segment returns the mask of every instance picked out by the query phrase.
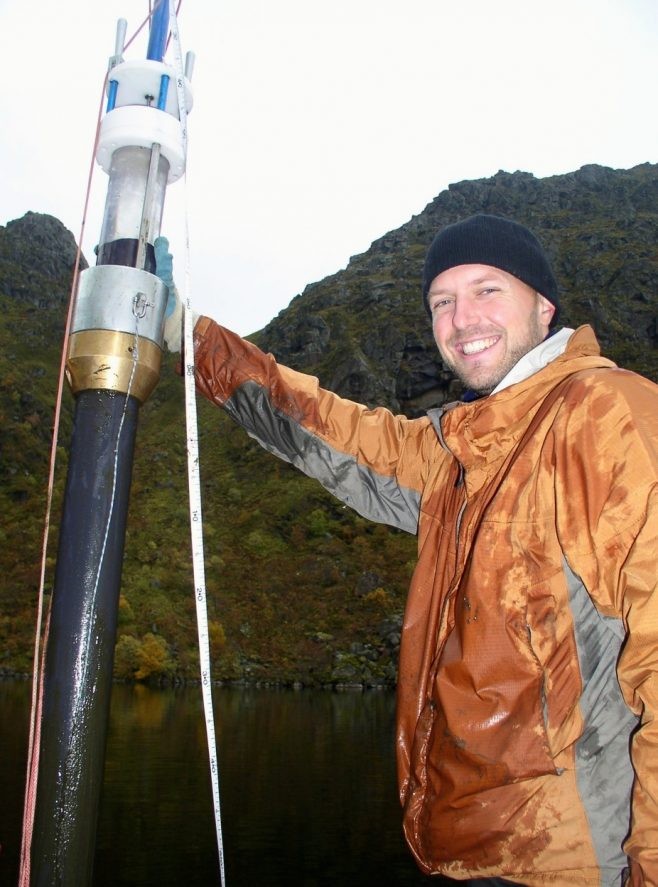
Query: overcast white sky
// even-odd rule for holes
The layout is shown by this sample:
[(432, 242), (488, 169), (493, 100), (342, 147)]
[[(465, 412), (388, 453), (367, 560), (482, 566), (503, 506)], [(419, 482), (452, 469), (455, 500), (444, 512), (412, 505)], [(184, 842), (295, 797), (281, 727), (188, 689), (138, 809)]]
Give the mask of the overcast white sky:
[[(190, 236), (191, 295), (195, 307), (245, 335), (262, 327), (310, 283), (337, 271), (380, 236), (406, 222), (452, 182), (521, 169), (541, 177), (570, 171), (590, 162), (621, 168), (658, 160), (658, 3), (654, 0), (331, 0), (183, 0), (178, 21), (184, 50), (196, 52), (187, 185), (182, 180), (168, 188), (163, 231), (171, 236), (179, 275), (184, 262), (183, 215), (187, 206)], [(148, 12), (148, 0), (0, 0), (0, 53), (6, 81), (0, 91), (1, 151), (0, 225), (31, 210), (54, 214), (78, 237), (104, 73), (113, 50), (116, 20), (125, 17), (130, 37)], [(100, 233), (108, 177), (96, 166), (84, 248), (89, 261)], [(126, 59), (146, 56), (146, 33), (126, 52)]]

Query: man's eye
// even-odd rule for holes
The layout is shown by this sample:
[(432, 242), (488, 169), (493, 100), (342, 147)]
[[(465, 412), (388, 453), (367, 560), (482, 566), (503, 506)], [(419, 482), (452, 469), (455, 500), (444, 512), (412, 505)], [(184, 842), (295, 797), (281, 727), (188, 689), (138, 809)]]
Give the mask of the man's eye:
[(436, 300), (431, 303), (431, 311), (433, 314), (445, 308), (451, 304), (451, 300), (447, 298), (445, 299)]

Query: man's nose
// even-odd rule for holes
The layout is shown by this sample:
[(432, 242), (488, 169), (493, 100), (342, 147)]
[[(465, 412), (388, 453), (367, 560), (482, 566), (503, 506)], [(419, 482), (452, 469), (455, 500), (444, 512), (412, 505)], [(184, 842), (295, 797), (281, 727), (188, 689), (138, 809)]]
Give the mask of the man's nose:
[(453, 326), (457, 329), (464, 329), (477, 323), (480, 319), (480, 315), (476, 301), (468, 295), (465, 294), (461, 295), (457, 295), (455, 299), (452, 320)]

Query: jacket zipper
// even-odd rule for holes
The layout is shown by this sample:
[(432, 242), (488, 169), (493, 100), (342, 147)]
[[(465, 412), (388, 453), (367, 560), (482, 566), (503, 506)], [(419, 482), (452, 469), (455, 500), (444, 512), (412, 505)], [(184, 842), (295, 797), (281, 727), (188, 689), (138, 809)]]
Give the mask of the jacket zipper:
[[(467, 500), (465, 492), (464, 494), (464, 499), (460, 507), (457, 517), (455, 527), (456, 562), (457, 565), (459, 560), (460, 536), (461, 526), (463, 515), (467, 505)], [(459, 474), (455, 484), (456, 488), (463, 487), (465, 482), (465, 472), (462, 464), (459, 462)]]
[[(441, 409), (436, 417), (436, 421), (432, 420), (441, 445), (455, 460), (458, 466), (458, 474), (455, 484), (455, 488), (463, 487), (465, 480), (465, 470), (461, 462), (456, 458), (447, 444), (444, 437), (441, 422), (445, 409)], [(438, 663), (439, 640), (444, 623), (447, 607), (456, 590), (456, 584), (446, 595), (441, 607), (441, 611), (437, 627), (435, 663)], [(458, 570), (460, 546), (460, 535), (462, 520), (467, 504), (466, 493), (458, 512), (455, 527), (455, 560), (456, 570)], [(430, 695), (430, 705), (434, 705)], [(433, 668), (433, 675), (436, 673)], [(433, 677), (430, 686), (433, 682)]]
[[(434, 703), (431, 697), (431, 688), (434, 682), (439, 659), (440, 639), (444, 626), (448, 605), (455, 595), (459, 583), (453, 585), (446, 594), (441, 607), (441, 611), (437, 627), (436, 644), (436, 651), (434, 659), (435, 667), (432, 671), (432, 680), (428, 683), (428, 688), (430, 695), (430, 703), (433, 709)], [(455, 526), (455, 564), (456, 572), (459, 568), (460, 535), (462, 520), (467, 504), (467, 500), (464, 493), (464, 499), (459, 509)], [(459, 468), (459, 474), (455, 484), (456, 488), (463, 486), (465, 472), (462, 464), (458, 462)]]

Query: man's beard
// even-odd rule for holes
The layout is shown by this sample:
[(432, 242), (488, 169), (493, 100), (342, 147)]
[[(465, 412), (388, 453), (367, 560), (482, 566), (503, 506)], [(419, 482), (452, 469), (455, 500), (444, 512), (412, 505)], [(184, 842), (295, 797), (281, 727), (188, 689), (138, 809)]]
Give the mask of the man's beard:
[[(448, 368), (455, 373), (466, 389), (472, 391), (481, 396), (489, 395), (519, 361), (523, 357), (541, 342), (546, 337), (544, 331), (540, 325), (537, 317), (533, 314), (529, 320), (529, 324), (525, 335), (521, 341), (510, 344), (505, 334), (503, 334), (507, 345), (507, 351), (499, 364), (481, 369), (475, 364), (468, 370), (462, 370), (446, 356), (442, 354), (443, 361)], [(469, 338), (477, 335), (483, 338), (501, 333), (489, 331), (485, 334), (478, 330), (474, 333), (468, 333)]]

